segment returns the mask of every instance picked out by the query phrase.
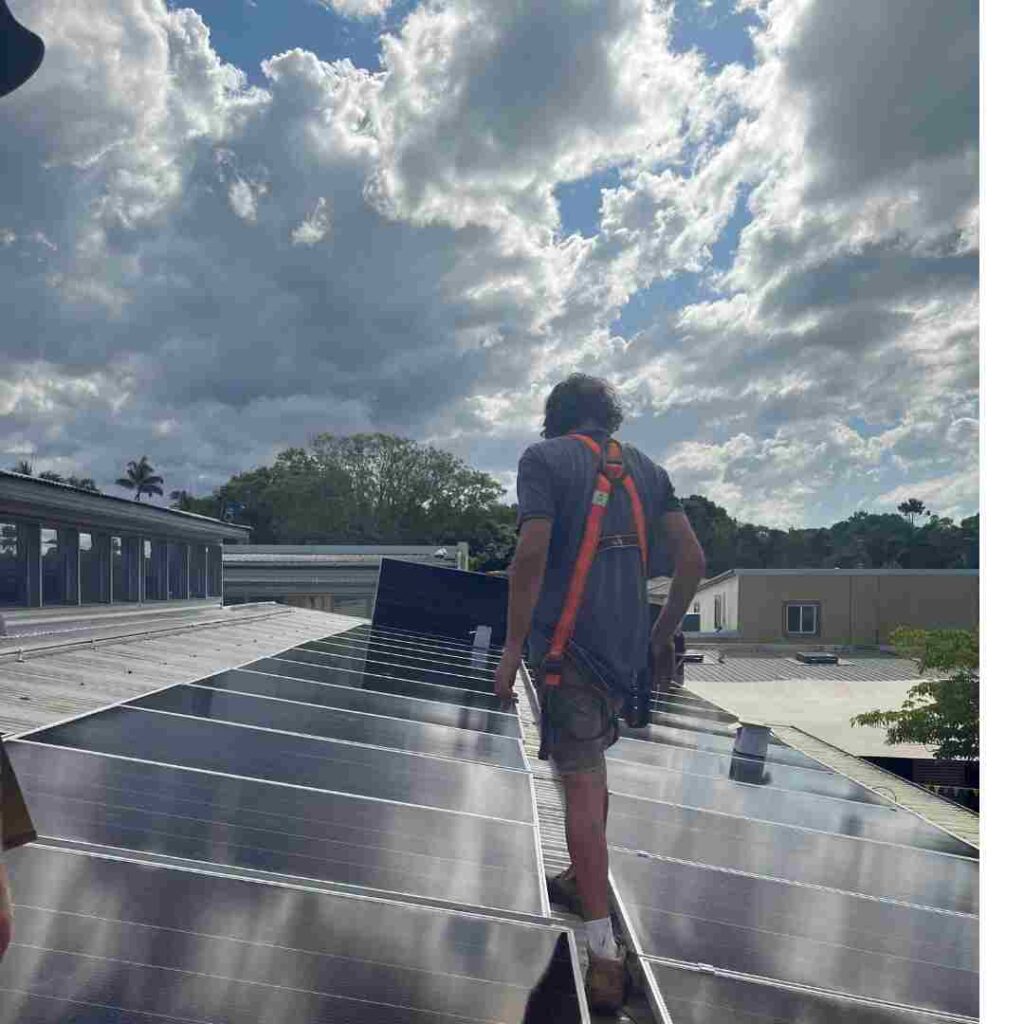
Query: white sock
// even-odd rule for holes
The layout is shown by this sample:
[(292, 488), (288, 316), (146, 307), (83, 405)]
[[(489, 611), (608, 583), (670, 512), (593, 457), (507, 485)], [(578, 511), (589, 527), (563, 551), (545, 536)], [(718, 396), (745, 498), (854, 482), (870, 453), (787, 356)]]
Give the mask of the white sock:
[(607, 959), (617, 958), (618, 950), (613, 931), (610, 918), (606, 917), (600, 919), (585, 921), (584, 928), (588, 947), (593, 954), (600, 958)]

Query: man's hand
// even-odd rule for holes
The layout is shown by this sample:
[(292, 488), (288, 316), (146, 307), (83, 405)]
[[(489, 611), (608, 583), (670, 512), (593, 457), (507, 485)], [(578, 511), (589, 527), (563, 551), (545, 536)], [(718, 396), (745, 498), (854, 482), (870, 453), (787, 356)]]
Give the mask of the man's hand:
[(494, 692), (504, 707), (516, 701), (514, 690), (518, 669), (522, 659), (522, 650), (514, 647), (506, 646), (495, 672), (494, 681)]
[(671, 636), (666, 640), (656, 632), (651, 635), (651, 647), (653, 659), (653, 670), (654, 674), (653, 683), (655, 690), (665, 690), (675, 679), (675, 652), (673, 639)]
[(4, 865), (0, 863), (0, 959), (1, 961), (11, 941), (13, 932), (13, 916), (8, 879)]

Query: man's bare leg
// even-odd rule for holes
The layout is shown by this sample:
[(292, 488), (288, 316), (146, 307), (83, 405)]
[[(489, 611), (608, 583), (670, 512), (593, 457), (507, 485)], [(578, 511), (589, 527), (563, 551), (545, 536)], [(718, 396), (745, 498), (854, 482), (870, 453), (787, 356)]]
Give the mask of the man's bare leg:
[(601, 771), (568, 773), (562, 775), (565, 797), (565, 823), (567, 844), (580, 897), (584, 920), (595, 920), (609, 917), (608, 888), (608, 856), (605, 825), (607, 816), (608, 796), (605, 773)]
[(13, 916), (12, 903), (8, 879), (5, 866), (0, 862), (0, 959), (2, 959), (12, 939), (13, 925)]

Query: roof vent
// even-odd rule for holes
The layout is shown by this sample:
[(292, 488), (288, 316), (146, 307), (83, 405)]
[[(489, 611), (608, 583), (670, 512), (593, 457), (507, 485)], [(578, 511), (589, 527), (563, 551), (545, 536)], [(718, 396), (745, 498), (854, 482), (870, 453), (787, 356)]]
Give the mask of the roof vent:
[(796, 659), (800, 662), (813, 665), (838, 664), (839, 660), (837, 655), (826, 652), (796, 652)]

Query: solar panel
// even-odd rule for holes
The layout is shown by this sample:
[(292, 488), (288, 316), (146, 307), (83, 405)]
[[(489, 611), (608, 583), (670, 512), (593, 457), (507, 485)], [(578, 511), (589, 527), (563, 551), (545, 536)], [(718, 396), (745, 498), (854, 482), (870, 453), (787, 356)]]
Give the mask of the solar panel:
[(405, 664), (399, 659), (366, 655), (356, 652), (345, 652), (326, 650), (307, 644), (286, 652), (289, 657), (300, 654), (305, 655), (304, 659), (324, 666), (402, 678), (424, 683), (475, 690), (487, 693), (493, 688), (493, 681), (444, 668), (432, 669), (423, 664)]
[(491, 643), (496, 646), (503, 644), (508, 592), (507, 579), (384, 558), (381, 562), (372, 620), (374, 626), (465, 639), (480, 625), (491, 627)]
[(204, 686), (182, 685), (129, 702), (131, 707), (171, 712), (194, 717), (284, 731), (292, 734), (374, 745), (405, 751), (476, 762), (525, 771), (527, 767), (521, 742), (517, 739), (426, 722), (298, 703), (290, 700), (226, 692)]
[(282, 782), (295, 786), (393, 800), (421, 806), (458, 810), (517, 821), (534, 821), (531, 783), (528, 774), (485, 765), (411, 754), (403, 751), (312, 738), (128, 707), (118, 707), (34, 734), (33, 739), (42, 742), (257, 779)]
[[(649, 726), (642, 729), (622, 728), (622, 735), (655, 743), (663, 743), (673, 746), (702, 749), (731, 755), (735, 739), (735, 729), (709, 731), (705, 722), (689, 721), (687, 725), (678, 716), (666, 716), (655, 713)], [(767, 757), (768, 761), (801, 767), (822, 768), (821, 764), (801, 752), (789, 747), (774, 737), (770, 737)]]
[(509, 822), (337, 794), (313, 791), (116, 758), (25, 741), (12, 741), (10, 753), (41, 835), (236, 869), (341, 886), (356, 886), (458, 905), (525, 914), (543, 915), (536, 839), (532, 823)]
[(657, 800), (667, 804), (700, 809), (716, 810), (757, 820), (798, 826), (823, 831), (967, 856), (976, 855), (971, 847), (904, 810), (816, 795), (680, 773), (610, 758), (608, 762), (609, 787), (614, 793)]
[(412, 665), (433, 667), (474, 677), (483, 674), (490, 675), (496, 662), (493, 657), (481, 651), (462, 654), (457, 652), (425, 647), (415, 647), (390, 641), (370, 640), (346, 640), (343, 634), (337, 637), (326, 638), (307, 644), (309, 648), (335, 653), (374, 655)]
[(314, 652), (292, 650), (274, 658), (260, 659), (245, 666), (254, 670), (294, 676), (303, 679), (359, 687), (363, 689), (455, 705), (499, 711), (501, 705), (493, 693), (465, 689), (457, 685), (445, 686), (422, 682), (385, 673), (370, 673), (351, 668), (340, 668), (323, 663), (322, 656)]
[(703, 963), (744, 974), (959, 1015), (978, 1016), (978, 919), (840, 892), (689, 864), (639, 857), (635, 852), (611, 851), (612, 873), (641, 954), (696, 964)]
[(608, 824), (609, 843), (621, 848), (642, 851), (651, 855), (704, 864), (968, 914), (979, 913), (978, 863), (975, 859), (790, 826), (757, 821), (718, 812), (674, 806), (634, 797), (611, 800)]
[(460, 1024), (482, 1021), (570, 1024), (584, 1020), (574, 947), (564, 931), (355, 896), (322, 895), (289, 887), (131, 863), (41, 847), (26, 847), (9, 857), (18, 933), (0, 969), (0, 1024), (111, 1024), (115, 1022), (258, 1024), (303, 1021), (339, 1024)]
[(941, 1019), (932, 1013), (863, 1002), (832, 993), (787, 988), (757, 980), (735, 977), (712, 971), (652, 961), (642, 963), (657, 998), (659, 1012), (663, 1020), (681, 1022), (728, 1022), (732, 1024), (762, 1024), (780, 1022), (835, 1024), (932, 1024)]
[(738, 763), (755, 769), (759, 785), (866, 803), (883, 804), (883, 799), (864, 787), (837, 774), (821, 770), (770, 763), (737, 755), (731, 756), (623, 738), (607, 751), (608, 758), (663, 769), (686, 776), (695, 775), (726, 779), (731, 777), (730, 770)]
[(406, 632), (394, 632), (363, 624), (346, 632), (322, 639), (329, 640), (345, 639), (350, 642), (377, 643), (412, 653), (428, 652), (455, 659), (482, 659), (495, 665), (500, 659), (503, 648), (492, 645), (479, 647), (470, 642), (452, 638), (447, 640)]
[(520, 739), (522, 731), (516, 715), (451, 705), (446, 703), (377, 692), (361, 688), (300, 679), (288, 675), (240, 669), (225, 672), (202, 680), (196, 684), (228, 691), (248, 693), (326, 707), (331, 707), (472, 730)]

